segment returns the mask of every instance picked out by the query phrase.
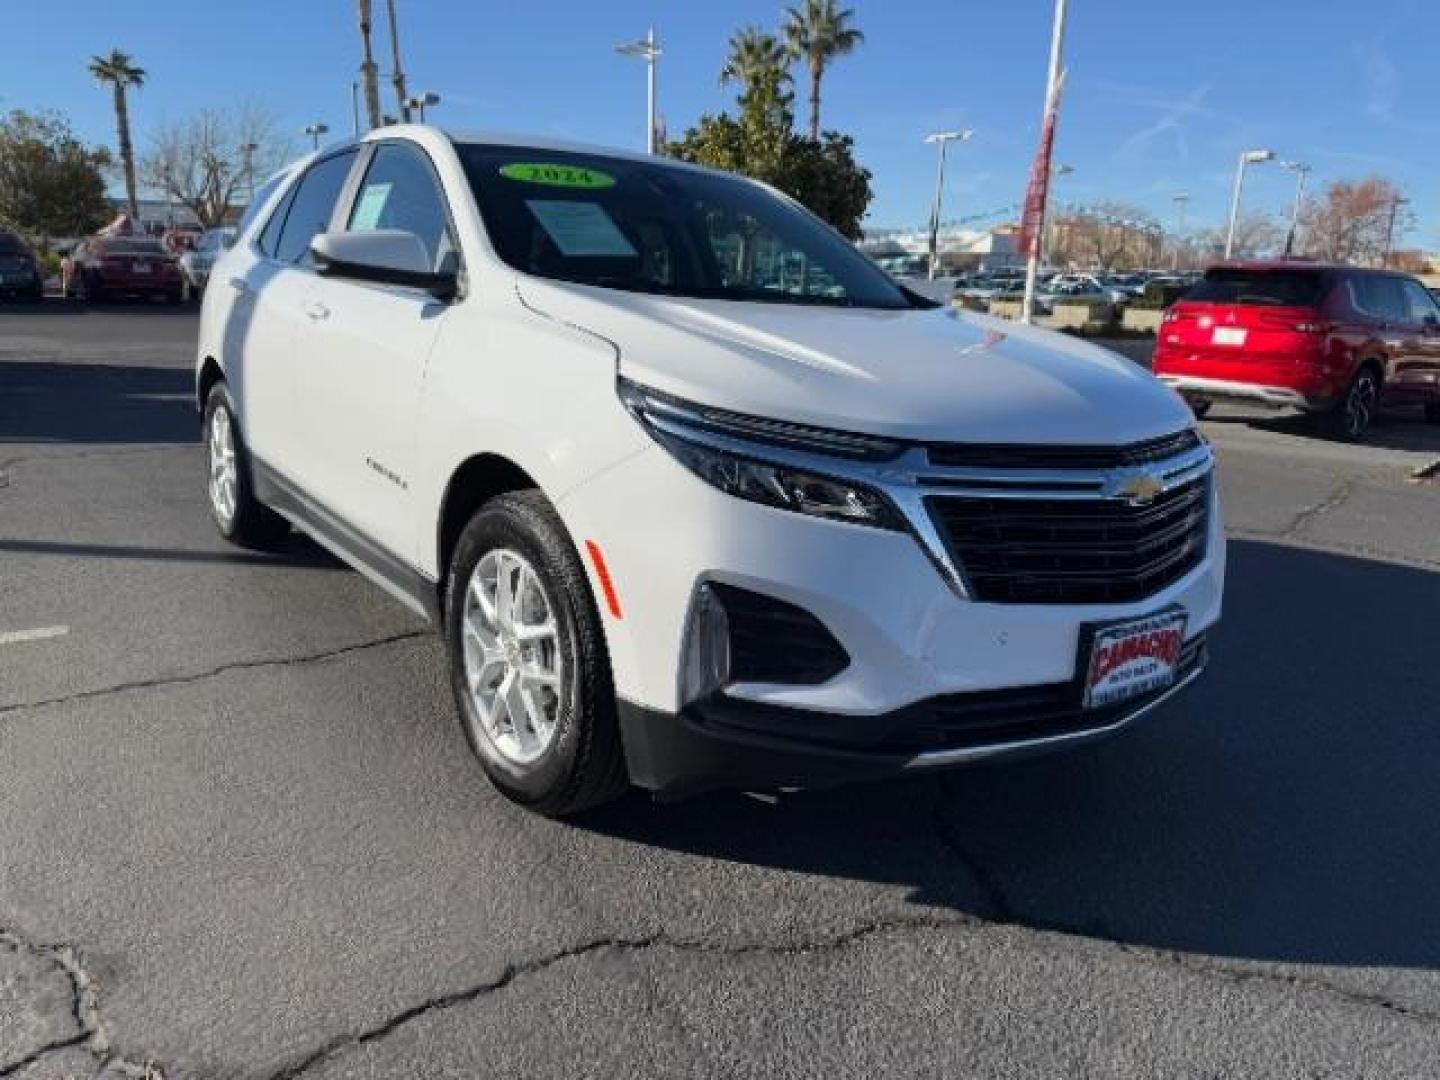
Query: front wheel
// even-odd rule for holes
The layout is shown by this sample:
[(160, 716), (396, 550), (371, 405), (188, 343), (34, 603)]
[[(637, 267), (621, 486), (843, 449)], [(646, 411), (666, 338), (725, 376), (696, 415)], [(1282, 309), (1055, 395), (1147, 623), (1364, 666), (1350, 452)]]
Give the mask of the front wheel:
[(1355, 442), (1363, 438), (1373, 423), (1380, 396), (1380, 378), (1374, 368), (1368, 366), (1361, 369), (1352, 380), (1338, 405), (1322, 416), (1322, 426), (1331, 437), (1342, 441)]
[(463, 529), (451, 561), (445, 602), (446, 634), (453, 688), (466, 738), (495, 788), (514, 802), (546, 815), (562, 816), (611, 800), (627, 789), (612, 680), (600, 620), (582, 564), (558, 515), (538, 491), (523, 491), (500, 496), (483, 506)]
[(1208, 399), (1189, 399), (1189, 404), (1193, 414), (1197, 419), (1201, 419), (1205, 418), (1212, 408), (1213, 402)]
[(210, 391), (206, 404), (203, 429), (207, 461), (207, 491), (210, 513), (221, 535), (237, 546), (262, 550), (273, 547), (289, 533), (289, 525), (285, 520), (255, 498), (248, 456), (225, 384), (219, 383)]

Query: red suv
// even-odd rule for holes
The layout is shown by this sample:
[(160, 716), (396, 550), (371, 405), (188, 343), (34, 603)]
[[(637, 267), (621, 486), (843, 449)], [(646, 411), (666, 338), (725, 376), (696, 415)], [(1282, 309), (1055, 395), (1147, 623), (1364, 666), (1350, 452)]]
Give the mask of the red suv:
[(1188, 399), (1202, 417), (1214, 399), (1236, 399), (1315, 412), (1329, 433), (1353, 441), (1364, 436), (1381, 401), (1422, 403), (1428, 421), (1440, 424), (1440, 304), (1417, 280), (1396, 272), (1291, 262), (1248, 262), (1215, 266), (1163, 316), (1154, 356), (1154, 372)]

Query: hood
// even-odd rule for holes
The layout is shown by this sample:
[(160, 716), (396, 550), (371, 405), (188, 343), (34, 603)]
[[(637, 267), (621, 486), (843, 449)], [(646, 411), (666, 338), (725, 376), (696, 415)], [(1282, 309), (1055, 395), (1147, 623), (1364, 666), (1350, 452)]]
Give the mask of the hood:
[(1063, 335), (952, 308), (888, 311), (663, 297), (525, 277), (517, 286), (527, 307), (606, 338), (618, 349), (621, 374), (639, 383), (702, 404), (768, 418), (919, 441), (1118, 445), (1174, 433), (1194, 422), (1181, 398), (1135, 363), (1111, 351)]

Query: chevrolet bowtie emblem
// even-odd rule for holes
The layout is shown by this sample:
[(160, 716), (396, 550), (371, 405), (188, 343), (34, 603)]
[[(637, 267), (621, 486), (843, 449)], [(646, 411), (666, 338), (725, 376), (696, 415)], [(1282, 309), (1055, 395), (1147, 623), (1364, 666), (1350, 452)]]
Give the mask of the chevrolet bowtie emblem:
[(1117, 496), (1124, 499), (1132, 506), (1139, 507), (1149, 505), (1164, 491), (1164, 485), (1160, 478), (1152, 474), (1144, 473), (1129, 477), (1122, 483), (1117, 492)]

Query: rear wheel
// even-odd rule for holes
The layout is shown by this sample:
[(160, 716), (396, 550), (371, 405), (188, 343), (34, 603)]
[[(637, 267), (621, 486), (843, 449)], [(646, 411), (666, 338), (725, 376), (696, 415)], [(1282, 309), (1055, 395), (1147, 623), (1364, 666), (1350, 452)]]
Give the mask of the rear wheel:
[(219, 383), (211, 390), (206, 403), (203, 432), (208, 465), (207, 492), (211, 516), (223, 537), (239, 546), (264, 550), (274, 546), (288, 534), (289, 526), (286, 520), (255, 499), (248, 456), (225, 384)]
[(1355, 375), (1338, 404), (1329, 411), (1321, 415), (1322, 428), (1333, 438), (1343, 441), (1353, 442), (1361, 440), (1369, 430), (1374, 420), (1380, 397), (1380, 377), (1375, 367), (1366, 365)]
[(1425, 419), (1427, 423), (1440, 425), (1440, 402), (1434, 402), (1425, 404), (1424, 413)]
[(629, 787), (619, 737), (614, 693), (601, 625), (583, 566), (558, 515), (538, 491), (503, 494), (482, 507), (463, 530), (450, 563), (445, 607), (447, 641), (453, 686), (465, 736), (492, 783), (510, 800), (543, 814), (560, 817), (615, 798)]

